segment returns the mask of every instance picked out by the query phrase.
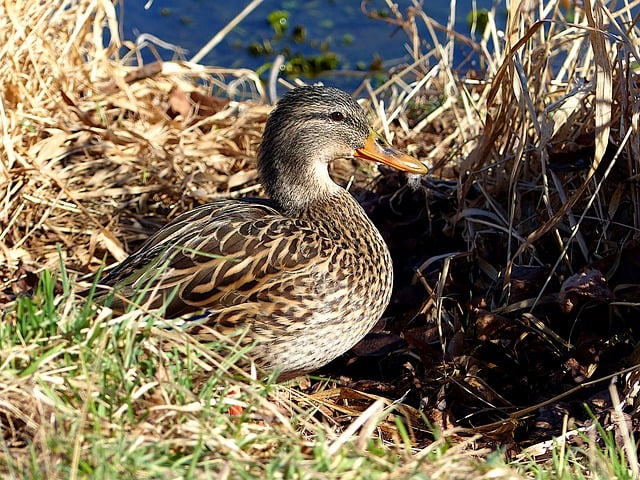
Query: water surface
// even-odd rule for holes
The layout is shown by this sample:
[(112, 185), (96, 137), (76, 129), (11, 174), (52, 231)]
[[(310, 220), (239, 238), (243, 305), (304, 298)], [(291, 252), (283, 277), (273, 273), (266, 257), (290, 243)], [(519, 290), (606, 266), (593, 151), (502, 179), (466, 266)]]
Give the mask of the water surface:
[[(272, 60), (281, 48), (288, 48), (290, 55), (318, 56), (330, 51), (336, 53), (339, 71), (368, 70), (373, 63), (384, 68), (412, 60), (407, 51), (407, 35), (398, 27), (366, 16), (362, 11), (360, 1), (314, 0), (264, 0), (257, 8), (226, 36), (224, 40), (202, 59), (200, 63), (224, 67), (259, 69)], [(190, 59), (219, 31), (227, 25), (250, 1), (230, 2), (218, 0), (155, 0), (151, 2), (137, 0), (124, 2), (123, 29), (125, 40), (135, 40), (141, 33), (148, 33), (186, 50), (183, 58)], [(469, 34), (467, 16), (475, 4), (477, 8), (491, 8), (493, 2), (489, 0), (457, 1), (455, 29), (460, 33)], [(446, 2), (428, 2), (423, 11), (445, 26), (448, 21), (450, 4)], [(267, 20), (268, 15), (275, 10), (286, 11), (289, 15), (285, 32), (280, 38), (276, 38), (272, 27)], [(331, 75), (331, 83), (352, 89), (360, 82), (359, 78)], [(274, 52), (269, 56), (254, 56), (248, 52), (251, 45), (272, 45)], [(366, 1), (366, 8), (371, 12), (388, 10), (383, 0)], [(297, 27), (304, 27), (305, 37), (301, 42), (294, 41), (291, 34)], [(399, 10), (405, 12), (412, 4), (412, 0), (396, 0)], [(172, 59), (175, 52), (157, 47), (162, 59)], [(464, 57), (463, 49), (456, 52), (456, 61)], [(153, 57), (147, 50), (144, 60), (152, 61)], [(423, 38), (431, 43), (424, 31)]]

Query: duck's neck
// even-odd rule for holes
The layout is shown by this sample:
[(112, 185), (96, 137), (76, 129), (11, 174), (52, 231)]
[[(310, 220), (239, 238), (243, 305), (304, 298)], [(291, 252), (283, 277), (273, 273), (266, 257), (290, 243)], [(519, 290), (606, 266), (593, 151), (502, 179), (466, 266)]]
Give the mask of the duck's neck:
[(292, 216), (299, 216), (314, 205), (331, 197), (342, 190), (330, 177), (328, 171), (329, 156), (332, 152), (319, 152), (315, 149), (306, 148), (305, 145), (314, 143), (301, 141), (294, 142), (289, 139), (280, 139), (277, 150), (268, 143), (263, 143), (259, 152), (258, 161), (258, 168), (261, 182), (269, 196), (278, 206), (283, 213)]

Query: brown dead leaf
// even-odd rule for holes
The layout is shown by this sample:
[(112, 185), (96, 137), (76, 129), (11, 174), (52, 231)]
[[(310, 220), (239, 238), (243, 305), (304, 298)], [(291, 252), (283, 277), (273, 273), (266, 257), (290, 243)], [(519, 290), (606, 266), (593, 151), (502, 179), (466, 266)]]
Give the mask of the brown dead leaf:
[(604, 302), (609, 301), (614, 299), (614, 295), (609, 287), (605, 278), (600, 270), (592, 268), (587, 269), (568, 278), (562, 285), (561, 290), (560, 305), (565, 313), (569, 313), (578, 305), (584, 304), (588, 301)]
[(366, 336), (351, 349), (352, 353), (359, 357), (363, 357), (367, 356), (374, 357), (378, 357), (386, 355), (393, 351), (406, 345), (404, 339), (397, 335), (391, 333), (381, 332), (371, 333)]
[(154, 62), (149, 64), (145, 65), (130, 72), (125, 76), (125, 82), (130, 84), (144, 79), (153, 77), (161, 72), (162, 72), (162, 62)]
[(529, 298), (535, 297), (544, 283), (549, 274), (549, 266), (537, 266), (515, 265), (511, 269), (510, 278), (510, 298), (512, 302), (517, 302)]
[(217, 97), (203, 94), (197, 91), (187, 92), (183, 91), (180, 87), (174, 86), (169, 93), (168, 101), (169, 105), (168, 114), (172, 119), (180, 115), (186, 119), (192, 120), (193, 118), (200, 119), (208, 117), (220, 111), (229, 103), (229, 99), (224, 99)]
[(175, 85), (170, 91), (168, 99), (169, 109), (168, 113), (171, 118), (175, 118), (176, 116), (181, 115), (186, 119), (190, 116), (193, 107), (190, 101), (189, 95)]
[(431, 425), (437, 426), (440, 431), (445, 431), (452, 428), (456, 427), (457, 423), (454, 416), (452, 414), (449, 409), (442, 410), (436, 407), (427, 409), (423, 412), (426, 417)]
[(479, 310), (476, 319), (477, 339), (483, 342), (489, 341), (497, 337), (497, 333), (509, 326), (514, 324), (514, 322), (502, 316), (494, 314), (485, 310)]

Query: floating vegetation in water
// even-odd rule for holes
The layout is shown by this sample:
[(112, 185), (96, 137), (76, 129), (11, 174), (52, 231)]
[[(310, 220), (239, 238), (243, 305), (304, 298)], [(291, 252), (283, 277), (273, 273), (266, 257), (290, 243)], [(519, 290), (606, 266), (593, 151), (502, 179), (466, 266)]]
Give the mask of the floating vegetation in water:
[[(292, 24), (290, 12), (284, 10), (274, 10), (267, 15), (266, 20), (273, 32), (273, 37), (251, 42), (247, 45), (238, 45), (247, 50), (249, 54), (255, 57), (263, 57), (265, 62), (257, 71), (262, 74), (270, 69), (276, 56), (281, 55), (286, 59), (281, 69), (282, 74), (294, 78), (302, 75), (312, 78), (326, 72), (340, 69), (344, 65), (341, 57), (336, 51), (341, 46), (353, 45), (354, 38), (351, 34), (346, 34), (337, 39), (330, 35), (320, 38), (310, 37), (308, 29), (304, 25)], [(358, 70), (378, 70), (367, 68), (366, 62), (358, 62)], [(330, 29), (331, 25), (320, 24), (324, 30)], [(370, 64), (376, 65), (376, 58)]]
[(267, 21), (273, 29), (277, 39), (278, 38), (283, 35), (287, 28), (289, 17), (289, 12), (285, 11), (276, 10), (271, 12), (267, 17)]
[(489, 11), (486, 9), (473, 9), (468, 13), (467, 18), (467, 22), (471, 31), (477, 32), (481, 35), (483, 34), (489, 22)]

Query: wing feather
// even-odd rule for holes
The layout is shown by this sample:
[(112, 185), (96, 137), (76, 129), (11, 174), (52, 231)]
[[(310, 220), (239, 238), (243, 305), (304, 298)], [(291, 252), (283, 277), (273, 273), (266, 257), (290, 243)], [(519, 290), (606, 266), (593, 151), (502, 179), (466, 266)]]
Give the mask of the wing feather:
[(207, 308), (219, 308), (242, 303), (250, 293), (263, 294), (295, 277), (292, 273), (322, 269), (323, 260), (321, 253), (319, 233), (309, 222), (284, 217), (266, 203), (247, 201), (229, 202), (221, 201), (204, 205), (182, 215), (150, 237), (144, 245), (107, 275), (101, 283), (113, 287), (118, 294), (111, 306), (117, 310), (123, 310), (126, 302), (118, 297), (130, 297), (132, 292), (147, 292), (141, 298), (151, 309), (166, 305), (165, 315), (171, 317)]

